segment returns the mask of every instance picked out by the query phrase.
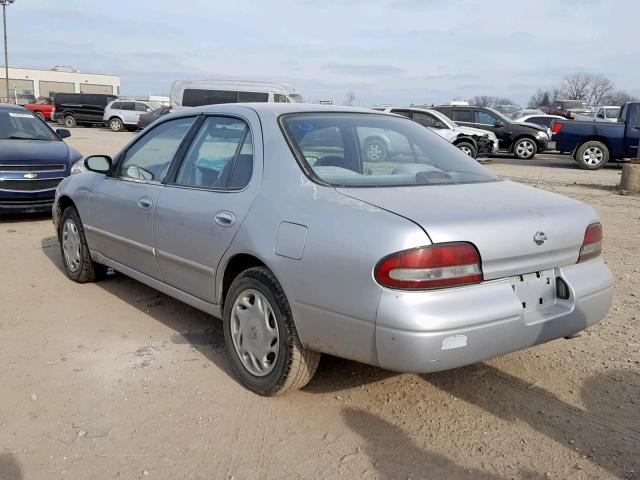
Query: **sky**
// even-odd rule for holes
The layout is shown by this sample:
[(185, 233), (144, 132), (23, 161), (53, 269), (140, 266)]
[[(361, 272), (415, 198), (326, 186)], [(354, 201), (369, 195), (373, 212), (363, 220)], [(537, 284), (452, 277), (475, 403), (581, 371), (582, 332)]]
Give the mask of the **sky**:
[(329, 100), (342, 104), (347, 92), (355, 92), (357, 105), (440, 103), (482, 95), (502, 96), (524, 105), (536, 89), (557, 86), (565, 75), (577, 72), (604, 74), (616, 83), (616, 87), (640, 96), (640, 0), (291, 0), (108, 0), (18, 0), (8, 8), (9, 66), (29, 68), (50, 68), (56, 65), (70, 65), (82, 72), (121, 75), (122, 95), (166, 95), (175, 79), (234, 78), (283, 82), (293, 85), (308, 101)]

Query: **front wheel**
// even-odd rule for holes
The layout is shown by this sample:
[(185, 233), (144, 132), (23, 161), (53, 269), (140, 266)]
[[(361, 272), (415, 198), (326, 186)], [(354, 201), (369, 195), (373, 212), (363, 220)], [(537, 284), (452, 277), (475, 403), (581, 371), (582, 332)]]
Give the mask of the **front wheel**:
[(595, 170), (604, 166), (609, 161), (609, 151), (606, 145), (598, 141), (587, 141), (577, 149), (575, 160), (582, 169)]
[(366, 141), (363, 148), (365, 156), (366, 161), (369, 162), (375, 163), (384, 161), (387, 157), (388, 153), (388, 150), (385, 144), (382, 140), (377, 138), (373, 138)]
[(119, 118), (115, 117), (109, 120), (109, 127), (110, 127), (112, 131), (117, 132), (124, 130), (124, 124)]
[(45, 118), (42, 112), (38, 111), (33, 113), (36, 115), (34, 116), (36, 116), (43, 121), (45, 121)]
[(59, 230), (59, 239), (63, 263), (66, 275), (72, 280), (79, 283), (87, 283), (92, 282), (106, 275), (107, 267), (96, 263), (92, 261), (82, 225), (78, 212), (75, 207), (67, 207), (62, 214)]
[(476, 159), (477, 157), (477, 151), (474, 145), (469, 142), (461, 142), (457, 144), (456, 143), (456, 147), (471, 158)]
[(257, 267), (243, 271), (232, 283), (224, 302), (223, 317), (223, 326), (226, 346), (233, 368), (242, 384), (259, 395), (272, 396), (301, 388), (308, 383), (315, 373), (321, 354), (305, 349), (298, 336), (290, 307), (282, 288), (275, 277), (267, 268)]
[(518, 159), (527, 160), (534, 158), (534, 157), (537, 152), (537, 146), (534, 140), (527, 138), (523, 138), (516, 141), (513, 146), (513, 152)]

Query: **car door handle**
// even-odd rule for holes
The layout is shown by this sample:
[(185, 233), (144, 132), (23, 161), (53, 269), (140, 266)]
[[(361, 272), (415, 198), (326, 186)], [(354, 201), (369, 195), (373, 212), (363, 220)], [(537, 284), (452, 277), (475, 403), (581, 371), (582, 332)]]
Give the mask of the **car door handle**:
[(216, 224), (223, 227), (228, 227), (234, 224), (235, 220), (235, 216), (233, 213), (226, 211), (221, 211), (216, 214), (214, 218)]
[(138, 203), (139, 207), (143, 209), (147, 209), (151, 208), (152, 204), (152, 202), (151, 198), (144, 196), (146, 197), (141, 197), (138, 201)]

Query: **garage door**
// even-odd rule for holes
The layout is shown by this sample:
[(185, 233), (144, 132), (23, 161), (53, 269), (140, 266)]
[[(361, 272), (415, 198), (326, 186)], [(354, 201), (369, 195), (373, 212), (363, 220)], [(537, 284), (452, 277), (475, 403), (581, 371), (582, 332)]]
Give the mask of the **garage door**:
[(40, 81), (39, 86), (40, 96), (52, 97), (56, 93), (75, 93), (75, 87), (74, 83), (65, 82), (45, 81)]
[[(13, 95), (15, 88), (17, 94), (33, 94), (34, 90), (33, 81), (29, 80), (19, 79), (9, 79), (9, 89), (12, 95)], [(5, 81), (3, 79), (0, 83), (0, 97), (5, 98), (7, 97), (6, 89), (5, 85)]]
[(81, 93), (87, 93), (108, 94), (113, 94), (113, 87), (109, 85), (87, 84), (81, 84), (80, 89)]

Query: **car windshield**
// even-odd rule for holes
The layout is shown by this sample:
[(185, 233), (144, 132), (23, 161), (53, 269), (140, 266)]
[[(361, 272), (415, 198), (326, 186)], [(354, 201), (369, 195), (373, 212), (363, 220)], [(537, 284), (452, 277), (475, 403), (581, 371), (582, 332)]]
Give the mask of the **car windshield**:
[(442, 113), (436, 110), (433, 110), (429, 109), (428, 111), (431, 115), (436, 116), (438, 120), (444, 124), (450, 129), (454, 129), (459, 128), (458, 124), (457, 124), (448, 117)]
[(31, 140), (44, 140), (48, 141), (55, 140), (59, 139), (50, 128), (34, 115), (31, 112), (25, 111), (0, 110), (0, 139)]
[(281, 117), (281, 125), (304, 171), (315, 181), (332, 186), (351, 187), (418, 186), (498, 181), (499, 177), (495, 176), (441, 137), (409, 119), (388, 115), (360, 113), (334, 112), (324, 113), (288, 114)]

